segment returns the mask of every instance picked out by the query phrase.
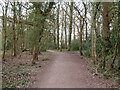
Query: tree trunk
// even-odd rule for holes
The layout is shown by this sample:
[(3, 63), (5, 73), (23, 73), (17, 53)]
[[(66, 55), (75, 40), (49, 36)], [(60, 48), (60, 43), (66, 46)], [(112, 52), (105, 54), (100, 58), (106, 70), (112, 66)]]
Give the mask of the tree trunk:
[(35, 64), (35, 61), (39, 60), (38, 59), (38, 49), (36, 45), (38, 44), (35, 44), (33, 49), (33, 53), (32, 64)]
[(105, 41), (105, 47), (108, 49), (105, 50), (106, 56), (107, 54), (108, 53), (111, 46), (111, 43), (109, 39), (110, 39), (110, 25), (109, 27), (110, 21), (110, 20), (109, 16), (110, 18), (109, 14), (110, 6), (110, 2), (104, 2), (102, 3), (103, 7), (103, 11), (102, 15), (103, 19), (103, 37)]
[(88, 35), (87, 28), (87, 22), (86, 20), (86, 42), (88, 40), (88, 36), (87, 35)]
[(119, 32), (118, 37), (118, 52), (120, 57), (120, 0), (118, 3), (118, 34)]
[(80, 55), (83, 55), (82, 50), (82, 41), (83, 37), (82, 39), (83, 32), (84, 24), (85, 20), (84, 22), (85, 19), (83, 17), (82, 21), (80, 18), (80, 31), (79, 35), (80, 39), (80, 45), (79, 50), (80, 48), (79, 52), (80, 50)]
[(62, 19), (62, 24), (61, 37), (61, 46), (60, 51), (62, 51), (63, 41), (63, 34), (64, 24), (63, 20), (64, 22), (64, 12), (63, 10)]
[(60, 5), (58, 5), (57, 14), (57, 49), (59, 49), (59, 15)]
[(66, 5), (66, 9), (65, 18), (65, 49), (67, 49), (67, 30), (66, 32), (67, 26), (67, 21), (66, 23), (67, 15), (67, 7)]
[[(118, 34), (119, 32), (118, 37), (118, 54), (120, 58), (120, 0), (118, 3)], [(120, 71), (120, 59), (118, 62), (119, 67), (118, 68)]]
[[(29, 18), (28, 14), (28, 10), (26, 8), (26, 22), (28, 22), (28, 18)], [(29, 26), (28, 25), (26, 26), (27, 30), (27, 35), (25, 36), (29, 36)], [(25, 49), (28, 49), (28, 42), (25, 42)], [(28, 3), (27, 6), (28, 8)]]
[(95, 64), (97, 58), (96, 47), (96, 43), (97, 35), (95, 34), (94, 36), (94, 32), (96, 29), (96, 14), (95, 16), (96, 11), (95, 13), (96, 8), (93, 6), (92, 13), (92, 18), (91, 16), (92, 20), (91, 25), (92, 23), (91, 28), (91, 39), (92, 53), (92, 58), (94, 59), (93, 63)]
[(115, 58), (116, 60), (117, 54), (117, 49), (118, 43), (116, 43), (115, 47), (115, 51), (113, 59), (112, 58), (111, 68), (114, 68)]
[[(53, 35), (54, 43), (54, 49), (56, 49), (56, 29), (54, 29), (54, 37)], [(54, 23), (54, 25), (55, 25), (55, 24)]]
[(75, 30), (75, 15), (74, 18), (74, 30), (73, 35), (74, 33), (73, 37), (74, 41), (76, 39)]
[[(54, 49), (56, 49), (56, 20), (53, 21), (54, 23), (55, 28), (54, 26), (53, 36), (54, 44)], [(54, 12), (54, 14), (55, 14), (55, 13)]]
[[(96, 46), (96, 42), (97, 38), (96, 34), (95, 34), (94, 47), (94, 52), (95, 62), (93, 63), (95, 63), (97, 59)], [(94, 25), (94, 29), (96, 29), (96, 25)]]
[(73, 2), (71, 2), (70, 13), (70, 19), (69, 32), (69, 44), (68, 51), (72, 50), (71, 49), (71, 40), (72, 28), (72, 21), (73, 17), (72, 19), (73, 15)]
[(91, 23), (91, 40), (92, 52), (92, 57), (94, 60), (94, 29), (93, 31), (94, 27), (94, 23), (95, 24), (94, 20), (94, 6), (92, 10), (93, 10), (92, 12), (91, 19), (92, 20)]
[(110, 25), (109, 27), (110, 23), (110, 14), (109, 16), (110, 8), (110, 3), (112, 2), (102, 2), (103, 8), (102, 16), (103, 18), (103, 29), (102, 33), (103, 31), (103, 36), (102, 36), (105, 42), (103, 48), (103, 58), (104, 56), (103, 65), (103, 69), (105, 69), (106, 63), (106, 55), (110, 54), (109, 53), (109, 49), (111, 48), (111, 43), (109, 39), (110, 39)]
[(94, 58), (94, 39), (93, 28), (91, 28), (91, 40), (92, 52), (92, 58)]
[[(6, 6), (5, 6), (5, 15), (4, 15), (4, 10), (3, 10), (3, 32), (4, 32), (3, 56), (2, 57), (3, 60), (5, 60), (5, 50), (6, 50), (6, 38), (8, 37), (6, 36), (6, 30), (7, 30), (7, 10), (8, 10), (8, 5), (9, 3), (6, 3)], [(4, 8), (3, 9), (4, 9)]]
[(2, 38), (3, 42), (2, 40), (3, 45), (2, 43), (3, 53), (2, 60), (5, 60), (5, 51), (6, 43), (5, 45), (6, 42), (5, 37), (6, 39), (5, 35), (6, 37), (6, 31), (5, 24), (5, 20), (4, 9), (3, 7), (3, 11), (2, 24), (2, 30), (3, 28), (2, 33)]
[(15, 6), (15, 2), (14, 1), (13, 10), (14, 14), (13, 19), (13, 26), (12, 24), (13, 30), (13, 54), (11, 55), (16, 56), (16, 39), (15, 26), (16, 14)]
[(80, 55), (82, 55), (82, 22), (80, 18), (80, 31), (79, 35), (80, 39), (80, 48), (79, 46)]
[(33, 55), (32, 60), (32, 64), (35, 64), (35, 61), (38, 60), (38, 50), (37, 52), (38, 48), (37, 45), (38, 47), (37, 39), (38, 41), (36, 33), (37, 34), (36, 30), (37, 31), (36, 27), (37, 25), (37, 23), (36, 19), (38, 12), (37, 14), (37, 10), (35, 10), (34, 17), (34, 26), (33, 24), (34, 32), (34, 40), (35, 40), (33, 44), (32, 53)]
[(83, 30), (86, 17), (87, 11), (86, 5), (83, 1), (83, 3), (85, 10), (85, 17), (83, 18), (82, 16), (80, 19), (80, 31), (79, 35), (80, 39), (80, 48), (79, 46), (80, 55), (83, 55), (82, 50), (82, 43), (83, 35), (82, 37), (83, 33)]

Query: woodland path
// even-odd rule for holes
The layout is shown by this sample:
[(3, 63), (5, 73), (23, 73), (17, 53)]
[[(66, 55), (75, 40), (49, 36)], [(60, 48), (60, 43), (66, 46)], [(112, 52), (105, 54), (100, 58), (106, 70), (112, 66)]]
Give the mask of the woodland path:
[(99, 78), (95, 76), (87, 70), (87, 62), (86, 60), (81, 58), (78, 54), (70, 53), (71, 52), (65, 53), (67, 52), (61, 52), (53, 50), (49, 50), (47, 51), (52, 53), (52, 59), (49, 65), (41, 72), (37, 75), (37, 80), (34, 85), (31, 86), (34, 88), (105, 88), (107, 87), (105, 80), (101, 79), (99, 79)]

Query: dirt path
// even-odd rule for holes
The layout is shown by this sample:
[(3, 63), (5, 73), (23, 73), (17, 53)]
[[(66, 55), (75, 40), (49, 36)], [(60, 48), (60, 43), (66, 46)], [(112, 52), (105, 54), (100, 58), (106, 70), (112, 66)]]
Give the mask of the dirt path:
[(34, 85), (31, 86), (34, 88), (103, 88), (107, 87), (105, 83), (106, 82), (93, 75), (87, 70), (87, 64), (86, 60), (82, 59), (80, 59), (80, 56), (76, 54), (61, 52), (57, 51), (53, 51), (49, 50), (49, 52), (51, 52), (53, 57), (49, 65), (47, 66), (46, 67), (41, 73), (40, 71), (37, 77), (37, 80)]

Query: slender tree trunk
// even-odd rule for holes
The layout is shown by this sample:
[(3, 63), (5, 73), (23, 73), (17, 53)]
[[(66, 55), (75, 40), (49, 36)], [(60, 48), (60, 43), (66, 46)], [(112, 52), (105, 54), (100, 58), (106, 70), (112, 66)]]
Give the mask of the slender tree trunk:
[(73, 2), (71, 2), (70, 13), (70, 20), (69, 33), (69, 46), (68, 51), (72, 50), (71, 49), (71, 40), (72, 28), (72, 21), (73, 17), (72, 19), (73, 15)]
[(75, 30), (75, 15), (74, 18), (74, 33), (73, 31), (74, 37), (73, 35), (74, 41), (76, 39)]
[[(54, 29), (54, 37), (53, 35), (54, 41), (54, 49), (56, 49), (56, 29)], [(54, 25), (55, 25), (55, 24), (54, 23)]]
[(79, 46), (80, 55), (83, 55), (82, 50), (82, 41), (83, 37), (82, 34), (83, 36), (83, 31), (85, 20), (87, 12), (86, 4), (83, 2), (83, 3), (85, 10), (85, 17), (81, 19), (80, 17), (80, 31), (79, 36), (80, 34), (79, 38), (80, 36), (80, 48)]
[[(120, 58), (120, 0), (118, 3), (118, 34), (119, 32), (118, 37), (118, 54)], [(118, 62), (119, 67), (118, 68), (120, 71), (120, 59)]]
[(67, 26), (67, 21), (66, 23), (67, 15), (67, 7), (66, 5), (66, 9), (65, 18), (65, 49), (67, 49), (67, 30), (66, 32)]
[(5, 39), (5, 33), (6, 35), (5, 31), (6, 33), (5, 26), (5, 18), (4, 9), (3, 7), (3, 11), (2, 24), (2, 30), (3, 28), (2, 33), (2, 44), (3, 42), (2, 46), (3, 50), (3, 54), (2, 59), (5, 60), (5, 46), (6, 48), (5, 44), (6, 40)]
[[(21, 5), (23, 3), (19, 3), (19, 12), (18, 10), (19, 14), (20, 15), (18, 15), (19, 17), (18, 21), (19, 19), (18, 24), (18, 32), (16, 33), (18, 33), (16, 37), (16, 43), (20, 43), (20, 50), (21, 54), (24, 49), (23, 45), (24, 46), (23, 42), (24, 38), (24, 32), (22, 27), (22, 23), (19, 22), (22, 20), (21, 14), (22, 16), (22, 13), (21, 8), (22, 10)], [(17, 30), (17, 29), (16, 28), (16, 30)]]
[[(20, 40), (19, 38), (20, 42), (20, 45), (22, 53), (23, 52), (25, 48), (25, 46), (27, 42), (24, 42), (25, 38), (24, 40), (25, 36), (23, 26), (23, 24), (21, 23), (19, 23), (20, 36)], [(22, 10), (21, 5), (23, 3), (20, 3), (19, 6), (19, 20), (21, 21), (22, 20), (22, 16), (20, 15), (22, 15), (22, 11), (20, 10)], [(28, 30), (27, 33), (28, 35)], [(26, 21), (27, 21), (27, 20), (26, 19)], [(28, 26), (28, 25), (27, 24), (27, 26)]]
[(83, 37), (82, 39), (83, 35), (82, 37), (83, 33), (84, 23), (85, 22), (84, 19), (84, 17), (82, 21), (80, 18), (80, 31), (79, 36), (80, 34), (79, 38), (80, 36), (80, 45), (79, 50), (80, 48), (79, 52), (80, 50), (80, 55), (83, 55), (82, 50), (82, 41)]
[(64, 24), (63, 20), (64, 22), (64, 13), (63, 11), (62, 18), (62, 24), (61, 37), (61, 46), (60, 51), (62, 51), (63, 41), (63, 34)]
[[(53, 37), (54, 41), (54, 49), (56, 49), (56, 27), (54, 27)], [(56, 20), (52, 21), (54, 22), (54, 26), (56, 26)]]
[(93, 29), (95, 23), (94, 22), (94, 7), (93, 10), (91, 17), (91, 21), (92, 19), (91, 24), (91, 40), (92, 52), (92, 57), (94, 60), (94, 29), (93, 31), (94, 27)]
[(60, 5), (58, 5), (57, 16), (57, 49), (59, 49), (59, 15)]
[(94, 59), (93, 63), (95, 64), (95, 63), (97, 59), (96, 46), (96, 41), (97, 37), (96, 34), (94, 36), (94, 32), (96, 29), (96, 20), (95, 11), (95, 7), (93, 7), (92, 15), (91, 19), (92, 17), (92, 21), (91, 32), (91, 38), (92, 52), (92, 58)]
[(82, 27), (81, 29), (82, 25), (82, 22), (80, 18), (80, 31), (79, 35), (80, 39), (80, 48), (79, 46), (80, 55), (82, 55)]
[(93, 29), (91, 29), (91, 40), (92, 52), (92, 58), (94, 58), (94, 38)]
[[(93, 51), (94, 49), (93, 53), (94, 55), (93, 56), (95, 60), (94, 59), (94, 64), (95, 64), (97, 59), (96, 46), (96, 41), (97, 37), (95, 33), (93, 40), (94, 44), (93, 42), (93, 49), (94, 47)], [(93, 35), (96, 28), (96, 21), (95, 12), (94, 12), (93, 25), (93, 30), (94, 28)]]
[(60, 51), (62, 51), (63, 41), (63, 29), (61, 32), (61, 44)]
[(6, 44), (6, 35), (7, 23), (7, 19), (6, 21), (7, 17), (7, 8), (6, 6), (5, 14), (4, 19), (5, 17), (4, 22), (4, 44), (3, 53), (3, 57), (2, 57), (4, 61), (5, 56)]
[(120, 57), (120, 0), (118, 3), (118, 34), (119, 32), (118, 37), (118, 52)]
[(3, 25), (4, 37), (4, 41), (3, 54), (2, 59), (5, 60), (5, 55), (6, 45), (6, 41), (7, 35), (6, 37), (7, 24), (7, 16), (8, 4), (10, 3), (6, 3), (5, 10), (5, 16), (4, 13), (4, 9), (3, 12)]
[[(95, 63), (97, 59), (96, 46), (96, 42), (97, 38), (96, 34), (95, 34), (94, 47), (94, 52), (95, 62), (93, 63)], [(96, 29), (96, 25), (94, 25), (94, 29)]]
[(86, 22), (86, 42), (88, 40), (88, 36), (87, 27), (87, 20)]
[(116, 43), (115, 47), (115, 51), (113, 59), (112, 58), (111, 68), (114, 68), (115, 58), (116, 60), (117, 54), (117, 49), (118, 43)]
[[(28, 10), (26, 9), (26, 22), (29, 20), (27, 18), (29, 18), (28, 14)], [(27, 35), (26, 36), (30, 35), (29, 34), (29, 26), (28, 25), (26, 26), (27, 30)], [(29, 48), (28, 47), (28, 42), (25, 42), (25, 49)], [(27, 6), (28, 8), (28, 5)]]
[(13, 30), (13, 54), (11, 55), (16, 56), (16, 39), (15, 26), (16, 14), (15, 6), (15, 2), (14, 1), (13, 10), (14, 14), (13, 19), (13, 26), (12, 24)]

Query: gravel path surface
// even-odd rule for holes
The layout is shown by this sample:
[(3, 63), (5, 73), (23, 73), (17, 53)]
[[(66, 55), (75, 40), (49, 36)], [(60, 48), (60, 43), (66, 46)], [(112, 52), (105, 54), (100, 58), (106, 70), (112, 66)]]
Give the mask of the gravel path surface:
[(105, 88), (107, 87), (106, 82), (107, 81), (105, 81), (101, 79), (100, 79), (92, 74), (87, 70), (87, 62), (86, 60), (81, 58), (78, 54), (70, 53), (61, 52), (57, 51), (49, 50), (47, 51), (53, 54), (51, 55), (52, 59), (49, 65), (48, 65), (37, 75), (37, 79), (34, 85), (31, 86), (34, 88)]

